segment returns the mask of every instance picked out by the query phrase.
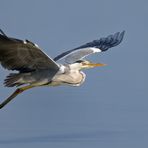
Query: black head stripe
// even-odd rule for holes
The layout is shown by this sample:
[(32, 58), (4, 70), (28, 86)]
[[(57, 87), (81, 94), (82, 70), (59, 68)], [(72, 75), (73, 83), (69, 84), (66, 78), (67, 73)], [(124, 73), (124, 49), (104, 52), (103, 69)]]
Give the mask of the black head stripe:
[(79, 60), (74, 63), (81, 63), (85, 61), (83, 60)]

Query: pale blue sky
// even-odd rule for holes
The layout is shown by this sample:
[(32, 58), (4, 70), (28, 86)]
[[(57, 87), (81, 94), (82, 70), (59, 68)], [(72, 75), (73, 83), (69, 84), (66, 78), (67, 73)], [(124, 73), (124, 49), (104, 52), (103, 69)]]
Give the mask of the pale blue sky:
[[(22, 39), (29, 39), (36, 43), (49, 55), (53, 57), (62, 52), (71, 49), (89, 41), (112, 34), (116, 32), (125, 30), (126, 32), (123, 42), (118, 46), (100, 54), (89, 57), (92, 61), (105, 63), (109, 66), (84, 71), (87, 75), (86, 82), (80, 87), (68, 87), (64, 86), (60, 87), (42, 88), (37, 88), (27, 91), (19, 96), (12, 102), (2, 110), (0, 110), (0, 147), (7, 148), (27, 148), (38, 148), (43, 147), (62, 148), (91, 148), (89, 147), (98, 148), (98, 147), (105, 148), (115, 148), (148, 147), (148, 121), (147, 116), (148, 110), (147, 106), (148, 102), (147, 88), (148, 80), (147, 76), (148, 74), (147, 66), (148, 44), (147, 38), (148, 32), (147, 25), (148, 27), (148, 2), (144, 0), (131, 1), (127, 0), (63, 0), (40, 0), (36, 1), (30, 0), (23, 1), (17, 0), (7, 1), (9, 0), (1, 0), (0, 5), (0, 27), (10, 36)], [(8, 71), (0, 67), (0, 95), (1, 101), (11, 93), (16, 88), (5, 88), (2, 83)]]

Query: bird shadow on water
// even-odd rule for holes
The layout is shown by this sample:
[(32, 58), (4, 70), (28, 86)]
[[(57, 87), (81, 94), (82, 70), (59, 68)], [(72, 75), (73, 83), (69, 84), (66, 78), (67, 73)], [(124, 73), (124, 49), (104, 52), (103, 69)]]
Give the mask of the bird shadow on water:
[(63, 134), (57, 134), (36, 136), (28, 136), (20, 137), (5, 139), (0, 139), (0, 144), (12, 144), (29, 143), (39, 143), (56, 142), (75, 142), (96, 141), (107, 140), (118, 137), (121, 133), (121, 131), (94, 131), (92, 132), (86, 132), (78, 133), (78, 132)]

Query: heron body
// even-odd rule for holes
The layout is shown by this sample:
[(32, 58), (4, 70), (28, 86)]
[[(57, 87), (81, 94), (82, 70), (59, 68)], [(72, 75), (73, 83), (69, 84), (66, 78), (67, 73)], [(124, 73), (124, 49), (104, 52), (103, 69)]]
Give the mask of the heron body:
[[(0, 62), (3, 67), (9, 70), (14, 70), (19, 72), (17, 73), (10, 73), (5, 79), (4, 83), (6, 87), (11, 87), (15, 86), (18, 88), (11, 95), (0, 104), (0, 108), (2, 108), (9, 102), (19, 94), (26, 90), (34, 87), (45, 86), (57, 86), (62, 85), (79, 86), (85, 81), (86, 75), (82, 70), (99, 66), (103, 66), (106, 64), (97, 63), (93, 63), (87, 60), (84, 60), (85, 57), (91, 54), (105, 51), (112, 47), (116, 46), (121, 43), (124, 35), (124, 31), (120, 33), (120, 32), (110, 35), (105, 38), (101, 38), (88, 43), (81, 46), (65, 52), (59, 55), (53, 59), (51, 58), (40, 49), (39, 46), (28, 40), (25, 41), (9, 37), (1, 30), (0, 31)], [(60, 60), (64, 60), (64, 63), (59, 63)]]
[(15, 85), (19, 86), (25, 84), (29, 84), (35, 87), (36, 86), (56, 86), (64, 84), (72, 85), (73, 86), (77, 86), (81, 85), (84, 81), (85, 77), (85, 74), (80, 70), (78, 65), (81, 65), (81, 63), (73, 63), (75, 64), (67, 65), (60, 65), (60, 67), (56, 74), (53, 77), (53, 72), (49, 69), (24, 73), (14, 74), (10, 74), (5, 81), (5, 85), (11, 87)]

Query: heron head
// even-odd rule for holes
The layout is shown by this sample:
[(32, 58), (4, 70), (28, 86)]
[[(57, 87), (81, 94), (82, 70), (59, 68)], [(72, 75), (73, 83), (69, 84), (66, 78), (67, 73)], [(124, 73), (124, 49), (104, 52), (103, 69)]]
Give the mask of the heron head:
[(74, 63), (78, 65), (76, 66), (80, 68), (78, 69), (85, 69), (97, 67), (104, 66), (107, 64), (97, 63), (93, 63), (89, 61), (85, 60), (80, 60), (78, 61), (77, 61)]

